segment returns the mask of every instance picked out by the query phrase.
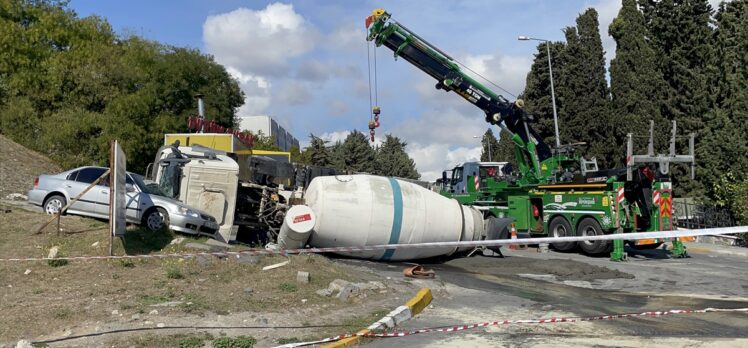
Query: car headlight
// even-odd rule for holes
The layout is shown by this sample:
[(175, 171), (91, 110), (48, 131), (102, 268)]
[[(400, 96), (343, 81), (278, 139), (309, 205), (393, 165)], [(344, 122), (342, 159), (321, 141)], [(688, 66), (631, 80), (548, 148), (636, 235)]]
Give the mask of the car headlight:
[(183, 206), (179, 206), (178, 209), (179, 214), (197, 218), (199, 218), (199, 214), (189, 208)]

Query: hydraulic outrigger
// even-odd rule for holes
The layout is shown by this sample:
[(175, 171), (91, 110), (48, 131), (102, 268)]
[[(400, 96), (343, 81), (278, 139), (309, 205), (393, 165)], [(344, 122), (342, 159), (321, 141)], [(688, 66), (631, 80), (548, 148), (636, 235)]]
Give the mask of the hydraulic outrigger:
[[(675, 155), (675, 128), (669, 156), (654, 156), (652, 139), (648, 156), (633, 156), (630, 135), (626, 169), (598, 170), (595, 159), (587, 160), (576, 154), (577, 147), (584, 144), (571, 144), (550, 148), (529, 125), (535, 121), (532, 116), (524, 111), (522, 100), (511, 102), (463, 72), (457, 61), (398, 22), (382, 9), (376, 9), (366, 20), (369, 41), (393, 50), (395, 59), (401, 57), (436, 80), (435, 88), (454, 92), (484, 112), (486, 122), (500, 127), (510, 134), (515, 145), (516, 173), (506, 168), (502, 173), (481, 170), (479, 165), (459, 166), (453, 169), (451, 179), (444, 178), (443, 195), (457, 199), (460, 203), (479, 206), (487, 216), (513, 219), (517, 229), (525, 235), (544, 235), (561, 236), (653, 231), (672, 229), (671, 183), (667, 177), (669, 162), (689, 162), (694, 163), (692, 134), (689, 155), (681, 156)], [(602, 241), (578, 243), (586, 253), (601, 253), (612, 249), (611, 260), (624, 261), (623, 240), (612, 244)], [(675, 257), (685, 256), (685, 250), (681, 242), (675, 239), (672, 252)], [(642, 247), (659, 246), (663, 241), (654, 240), (633, 243)], [(639, 165), (653, 162), (657, 163), (661, 175), (656, 178), (650, 167)], [(572, 243), (558, 243), (553, 246), (560, 250), (568, 250), (576, 246)], [(467, 189), (459, 193), (453, 189), (458, 185)]]

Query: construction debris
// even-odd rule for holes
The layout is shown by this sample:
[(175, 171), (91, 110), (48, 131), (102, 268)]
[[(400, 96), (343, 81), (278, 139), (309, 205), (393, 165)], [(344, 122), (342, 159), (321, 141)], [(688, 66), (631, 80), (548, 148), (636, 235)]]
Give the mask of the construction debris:
[(427, 279), (431, 279), (435, 277), (435, 273), (433, 270), (427, 269), (420, 265), (416, 265), (411, 267), (405, 268), (403, 272), (405, 277), (414, 278)]
[(263, 271), (270, 270), (281, 267), (285, 266), (285, 265), (289, 264), (290, 261), (285, 261), (280, 263), (279, 263), (263, 267), (262, 269)]

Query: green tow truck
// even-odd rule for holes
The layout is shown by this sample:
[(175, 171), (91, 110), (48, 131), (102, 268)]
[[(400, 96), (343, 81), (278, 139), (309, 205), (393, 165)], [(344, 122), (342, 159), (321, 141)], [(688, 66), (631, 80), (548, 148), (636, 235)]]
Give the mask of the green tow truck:
[[(672, 185), (668, 176), (669, 164), (673, 162), (691, 162), (693, 177), (694, 153), (694, 135), (690, 136), (689, 155), (675, 155), (676, 126), (674, 122), (669, 155), (655, 155), (653, 148), (653, 125), (650, 126), (650, 140), (647, 155), (633, 155), (632, 135), (628, 135), (626, 168), (599, 170), (595, 159), (587, 160), (577, 153), (585, 144), (580, 143), (551, 147), (544, 143), (530, 125), (535, 121), (532, 115), (524, 112), (522, 100), (511, 102), (463, 72), (457, 61), (396, 21), (384, 9), (377, 9), (365, 20), (368, 31), (367, 40), (393, 50), (395, 58), (404, 59), (435, 79), (437, 89), (454, 92), (484, 112), (486, 122), (500, 127), (510, 135), (515, 147), (516, 169), (504, 162), (469, 162), (453, 168), (449, 177), (445, 171), (441, 179), (441, 193), (464, 204), (477, 207), (484, 212), (485, 217), (513, 221), (519, 237), (538, 237), (591, 236), (604, 234), (672, 230)], [(610, 252), (613, 261), (625, 260), (624, 241), (619, 240), (612, 243), (607, 241), (561, 242), (551, 244), (556, 250), (567, 251), (578, 246), (589, 255)], [(635, 240), (628, 242), (638, 248), (655, 248), (660, 246), (665, 240)], [(680, 239), (673, 240), (672, 255), (678, 257), (688, 256)], [(508, 238), (506, 228), (502, 233)]]

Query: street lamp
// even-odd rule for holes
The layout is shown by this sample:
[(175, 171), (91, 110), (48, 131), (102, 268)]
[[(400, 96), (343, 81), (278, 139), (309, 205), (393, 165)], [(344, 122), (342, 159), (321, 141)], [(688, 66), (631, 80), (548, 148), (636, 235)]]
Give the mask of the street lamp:
[(556, 147), (559, 148), (560, 146), (560, 140), (558, 128), (558, 124), (556, 107), (554, 86), (552, 70), (551, 58), (550, 49), (550, 41), (548, 40), (523, 36), (519, 36), (517, 40), (523, 41), (527, 41), (532, 40), (544, 42), (546, 43), (547, 52), (549, 68), (550, 79), (551, 85), (552, 103), (554, 119), (554, 123), (556, 143)]
[[(491, 147), (491, 143), (489, 139), (488, 146), (488, 150), (489, 162), (492, 162)], [(483, 138), (480, 136), (474, 135), (473, 138)], [(481, 143), (482, 145), (482, 141), (481, 139)]]

